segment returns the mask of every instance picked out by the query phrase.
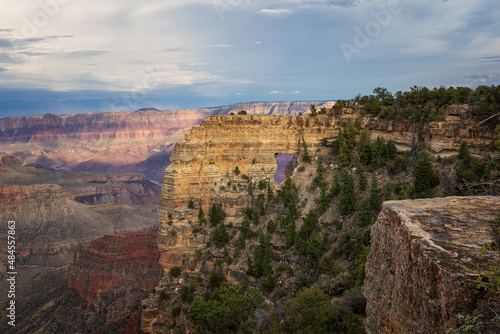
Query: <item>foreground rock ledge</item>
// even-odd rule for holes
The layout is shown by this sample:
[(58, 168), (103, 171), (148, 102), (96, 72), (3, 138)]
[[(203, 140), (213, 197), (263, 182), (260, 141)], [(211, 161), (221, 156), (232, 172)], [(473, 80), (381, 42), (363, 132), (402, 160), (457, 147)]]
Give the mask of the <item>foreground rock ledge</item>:
[(445, 333), (448, 328), (456, 326), (456, 314), (468, 314), (478, 307), (486, 297), (485, 292), (477, 289), (477, 264), (483, 271), (491, 264), (498, 263), (499, 259), (493, 255), (481, 257), (481, 247), (493, 239), (493, 223), (500, 208), (500, 197), (449, 197), (436, 199), (393, 201), (385, 202), (381, 213), (372, 229), (372, 247), (367, 261), (364, 293), (367, 299), (367, 333)]

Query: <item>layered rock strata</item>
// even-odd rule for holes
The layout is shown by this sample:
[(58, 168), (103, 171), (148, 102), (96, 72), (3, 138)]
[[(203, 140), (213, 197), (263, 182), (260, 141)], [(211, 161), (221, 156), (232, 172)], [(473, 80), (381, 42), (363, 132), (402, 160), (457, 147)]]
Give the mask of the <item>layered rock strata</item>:
[[(338, 133), (333, 119), (324, 115), (313, 118), (296, 116), (290, 117), (248, 115), (248, 116), (210, 116), (198, 127), (193, 128), (186, 136), (184, 140), (176, 144), (163, 180), (162, 197), (159, 209), (161, 223), (159, 235), (159, 243), (162, 254), (160, 262), (165, 269), (178, 265), (193, 269), (190, 263), (196, 249), (202, 247), (206, 241), (204, 235), (192, 233), (192, 223), (196, 221), (199, 207), (207, 214), (213, 203), (219, 203), (230, 217), (236, 215), (240, 209), (252, 203), (253, 185), (261, 180), (272, 180), (277, 169), (276, 156), (280, 153), (295, 153), (304, 149), (304, 141), (309, 150), (313, 150), (322, 138), (334, 138)], [(197, 209), (190, 209), (188, 205), (191, 200)]]
[(0, 152), (5, 152), (16, 156), (25, 164), (34, 163), (50, 169), (62, 170), (102, 172), (143, 172), (149, 179), (161, 180), (174, 143), (182, 139), (184, 135), (191, 127), (199, 124), (207, 115), (236, 113), (241, 110), (246, 110), (250, 113), (270, 115), (295, 115), (308, 110), (310, 104), (331, 107), (335, 102), (259, 102), (240, 104), (213, 108), (159, 111), (154, 109), (108, 113), (59, 115), (47, 114), (40, 116), (21, 116), (0, 119)]
[(69, 266), (68, 273), (68, 289), (64, 296), (60, 310), (51, 325), (49, 332), (110, 332), (137, 333), (140, 329), (140, 302), (149, 290), (155, 286), (163, 275), (163, 269), (158, 265), (159, 253), (156, 238), (156, 230), (118, 235), (108, 235), (92, 242), (89, 247), (81, 247), (77, 250), (74, 263)]
[(492, 264), (498, 264), (500, 259), (492, 253), (481, 257), (481, 247), (493, 240), (494, 221), (500, 207), (500, 197), (450, 197), (424, 200), (410, 200), (385, 202), (382, 211), (372, 229), (372, 244), (366, 267), (366, 275), (364, 293), (367, 299), (367, 333), (444, 333), (450, 328), (456, 328), (456, 314), (469, 314), (478, 307), (481, 301), (485, 300), (485, 292), (477, 289), (478, 268), (484, 271)]

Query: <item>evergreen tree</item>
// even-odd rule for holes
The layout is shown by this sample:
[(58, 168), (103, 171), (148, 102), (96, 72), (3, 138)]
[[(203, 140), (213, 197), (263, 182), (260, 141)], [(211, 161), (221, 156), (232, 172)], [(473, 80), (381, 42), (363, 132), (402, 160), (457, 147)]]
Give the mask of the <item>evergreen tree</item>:
[(428, 153), (424, 149), (418, 155), (415, 170), (414, 188), (415, 194), (415, 198), (421, 198), (432, 197), (433, 193), (433, 188), (439, 184), (439, 176), (433, 169), (432, 163), (430, 161)]
[(372, 211), (376, 212), (380, 210), (380, 198), (379, 193), (380, 195), (380, 190), (378, 187), (378, 181), (376, 176), (375, 173), (372, 176), (372, 178), (370, 186), (370, 206), (372, 210)]
[(311, 210), (307, 215), (299, 233), (299, 236), (304, 240), (309, 240), (310, 237), (313, 232), (317, 230), (317, 216), (315, 212)]
[(218, 224), (223, 222), (226, 216), (221, 206), (217, 204), (213, 204), (212, 208), (210, 212), (210, 224), (213, 226), (217, 226)]
[(333, 197), (335, 197), (339, 195), (342, 188), (341, 187), (338, 172), (336, 171), (334, 171), (333, 183), (332, 186), (331, 193)]
[(255, 277), (260, 277), (264, 275), (265, 270), (271, 262), (271, 250), (270, 237), (263, 234), (259, 235), (259, 245), (254, 248), (254, 254), (252, 263), (252, 266), (249, 265), (248, 274)]
[(366, 197), (361, 200), (358, 210), (358, 214), (359, 224), (362, 227), (367, 226), (371, 223), (373, 218), (372, 215), (369, 197)]
[(348, 119), (343, 131), (344, 135), (344, 139), (349, 149), (350, 150), (351, 150), (355, 147), (356, 143), (356, 130), (352, 123), (351, 119)]
[(303, 154), (302, 158), (303, 162), (307, 163), (311, 163), (312, 161), (312, 160), (308, 152), (307, 144), (306, 143), (304, 137), (303, 140), (303, 145), (302, 143), (303, 150)]
[(267, 199), (268, 203), (272, 202), (274, 199), (275, 198), (273, 189), (272, 188), (270, 182), (269, 182), (267, 186)]
[(356, 198), (354, 182), (353, 178), (345, 168), (341, 173), (342, 188), (340, 192), (340, 201), (339, 205), (340, 213), (345, 216), (350, 214), (354, 212), (356, 208)]
[(361, 191), (365, 191), (368, 185), (368, 182), (367, 177), (364, 171), (364, 167), (362, 170), (361, 168), (357, 170), (357, 172), (359, 180), (359, 187)]
[(369, 141), (368, 136), (367, 130), (363, 129), (360, 136), (359, 154), (361, 162), (366, 165), (368, 165), (371, 163), (372, 155), (372, 146)]
[(213, 233), (213, 240), (216, 247), (221, 248), (228, 242), (229, 242), (229, 235), (226, 228), (225, 224), (221, 223), (220, 225), (216, 227)]
[(342, 141), (340, 145), (338, 157), (338, 163), (339, 167), (346, 167), (350, 164), (351, 158), (351, 150), (350, 150), (346, 141)]
[(285, 241), (285, 246), (288, 248), (294, 245), (295, 241), (296, 227), (295, 219), (288, 219), (290, 220), (285, 219), (286, 224)]
[(200, 204), (198, 215), (198, 221), (200, 226), (204, 225), (206, 222), (205, 216), (202, 208), (201, 203)]

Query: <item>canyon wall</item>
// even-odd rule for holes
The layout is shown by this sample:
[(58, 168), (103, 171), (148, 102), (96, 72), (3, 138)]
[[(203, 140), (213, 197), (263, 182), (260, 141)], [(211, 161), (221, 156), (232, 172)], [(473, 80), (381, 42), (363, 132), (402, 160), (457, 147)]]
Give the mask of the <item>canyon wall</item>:
[[(481, 247), (493, 240), (493, 223), (500, 207), (500, 197), (449, 197), (436, 199), (394, 201), (384, 202), (382, 211), (372, 228), (371, 241), (371, 249), (366, 266), (366, 275), (364, 293), (367, 299), (367, 333), (444, 333), (450, 328), (456, 328), (456, 314), (466, 315), (477, 309), (481, 309), (483, 302), (489, 300), (485, 291), (477, 289), (478, 268), (484, 271), (492, 264), (498, 264), (498, 260), (491, 253), (481, 257)], [(483, 311), (485, 318), (490, 312), (486, 307)], [(493, 308), (498, 308), (498, 298), (497, 303)]]
[(310, 104), (331, 107), (335, 102), (255, 102), (213, 108), (180, 110), (143, 110), (135, 112), (129, 112), (74, 114), (64, 116), (49, 114), (42, 116), (21, 116), (0, 119), (0, 151), (16, 156), (25, 164), (34, 163), (48, 169), (101, 172), (139, 172), (154, 180), (161, 180), (174, 143), (182, 139), (184, 134), (193, 126), (198, 125), (207, 115), (236, 113), (242, 109), (255, 114), (266, 114), (296, 115), (300, 112), (307, 112)]
[[(277, 169), (276, 158), (277, 153), (295, 153), (303, 149), (304, 140), (310, 151), (316, 148), (322, 138), (333, 138), (338, 132), (333, 119), (323, 115), (313, 118), (302, 116), (281, 117), (277, 116), (213, 116), (206, 118), (200, 126), (192, 129), (183, 140), (176, 144), (163, 180), (162, 197), (159, 207), (160, 220), (159, 245), (162, 253), (160, 262), (165, 269), (175, 266), (182, 266), (189, 270), (193, 269), (193, 261), (195, 250), (203, 247), (206, 241), (204, 235), (193, 233), (192, 224), (197, 222), (198, 207), (207, 213), (213, 203), (219, 203), (230, 217), (236, 215), (240, 209), (251, 204), (253, 187), (261, 180), (272, 180)], [(197, 210), (188, 207), (191, 200)], [(235, 172), (237, 166), (240, 173)]]
[[(125, 333), (138, 333), (140, 329), (140, 302), (157, 283), (164, 273), (158, 263), (159, 253), (156, 240), (156, 230), (131, 233), (119, 235), (107, 235), (94, 241), (88, 246), (78, 248), (75, 258), (74, 263), (69, 266), (67, 273), (67, 287), (57, 308), (51, 312), (52, 318), (39, 329), (42, 333), (79, 333), (83, 332), (102, 333), (118, 332)], [(33, 331), (42, 324), (33, 321), (28, 328)]]
[[(495, 137), (495, 132), (478, 131), (472, 123), (455, 119), (447, 122), (436, 122), (423, 124), (400, 121), (382, 121), (356, 115), (346, 114), (340, 117), (329, 117), (321, 114), (316, 117), (302, 116), (257, 116), (253, 115), (241, 116), (211, 116), (206, 118), (201, 125), (193, 128), (186, 134), (185, 139), (176, 144), (163, 180), (162, 197), (159, 207), (160, 225), (159, 242), (162, 255), (160, 262), (167, 269), (172, 266), (187, 264), (195, 250), (205, 243), (205, 235), (192, 233), (192, 224), (196, 222), (199, 206), (207, 214), (213, 203), (220, 204), (229, 216), (235, 216), (240, 209), (252, 203), (252, 187), (261, 180), (272, 180), (276, 169), (276, 154), (281, 153), (295, 153), (304, 150), (303, 141), (312, 153), (323, 138), (333, 139), (337, 136), (339, 127), (345, 126), (349, 122), (368, 129), (369, 136), (374, 140), (378, 137), (393, 141), (400, 150), (411, 149), (420, 136), (433, 152), (439, 154), (457, 154), (462, 140), (475, 144), (471, 151), (480, 149), (482, 145), (488, 145)], [(196, 209), (188, 207), (190, 200)], [(236, 167), (241, 175), (237, 176)]]

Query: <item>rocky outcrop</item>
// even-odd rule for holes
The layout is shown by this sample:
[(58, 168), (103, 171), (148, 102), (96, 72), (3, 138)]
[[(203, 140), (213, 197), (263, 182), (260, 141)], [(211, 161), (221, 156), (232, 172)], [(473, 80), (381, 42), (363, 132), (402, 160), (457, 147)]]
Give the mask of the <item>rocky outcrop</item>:
[[(478, 153), (482, 146), (489, 145), (495, 138), (495, 131), (476, 127), (477, 123), (472, 121), (454, 120), (450, 120), (443, 122), (415, 123), (407, 121), (401, 121), (385, 120), (361, 117), (361, 118), (354, 117), (354, 122), (358, 122), (365, 128), (369, 129), (369, 136), (372, 141), (379, 137), (384, 139), (385, 141), (392, 140), (400, 151), (409, 150), (417, 143), (420, 137), (433, 153), (444, 156), (457, 154), (461, 144), (464, 141), (468, 143), (471, 150)], [(344, 123), (353, 116), (347, 114), (339, 123)]]
[(64, 116), (48, 114), (41, 116), (21, 116), (0, 119), (0, 152), (6, 152), (19, 158), (24, 164), (33, 163), (38, 164), (44, 168), (59, 170), (89, 171), (96, 172), (139, 172), (154, 180), (161, 180), (174, 143), (182, 139), (184, 135), (191, 127), (199, 124), (207, 115), (236, 113), (241, 110), (246, 110), (250, 113), (261, 114), (269, 114), (296, 115), (300, 112), (307, 112), (310, 104), (332, 106), (334, 102), (259, 102), (212, 108), (183, 110), (145, 110), (134, 112), (122, 112), (95, 114), (73, 114)]
[(445, 333), (447, 329), (456, 327), (456, 314), (468, 314), (480, 306), (480, 302), (486, 300), (485, 292), (477, 289), (478, 268), (485, 271), (491, 263), (498, 263), (499, 259), (492, 254), (481, 256), (481, 247), (493, 239), (493, 225), (500, 203), (500, 197), (450, 197), (436, 199), (395, 201), (385, 202), (381, 213), (372, 229), (372, 244), (366, 267), (366, 275), (364, 293), (368, 301), (367, 308), (367, 333)]
[(333, 119), (324, 115), (313, 118), (296, 116), (288, 117), (247, 115), (249, 116), (212, 116), (205, 119), (201, 126), (193, 128), (186, 136), (184, 140), (176, 144), (169, 166), (166, 170), (163, 182), (162, 197), (159, 208), (161, 223), (159, 235), (159, 243), (162, 254), (160, 262), (165, 269), (178, 265), (189, 267), (195, 250), (203, 246), (206, 241), (203, 234), (193, 234), (191, 223), (196, 220), (197, 210), (189, 209), (188, 204), (192, 200), (197, 209), (200, 205), (204, 212), (208, 213), (211, 205), (215, 203), (221, 204), (225, 212), (230, 216), (236, 215), (242, 208), (252, 203), (252, 186), (262, 180), (272, 180), (277, 168), (276, 159), (277, 153), (295, 153), (303, 149), (303, 143), (312, 150), (324, 137), (331, 138), (336, 136), (337, 129)]
[(87, 332), (102, 333), (118, 331), (132, 333), (140, 332), (140, 301), (145, 297), (147, 292), (155, 286), (163, 275), (163, 269), (158, 265), (159, 253), (156, 238), (156, 231), (148, 231), (117, 235), (108, 235), (92, 242), (89, 247), (81, 247), (77, 250), (74, 263), (68, 268), (68, 289), (64, 296), (61, 307), (50, 327), (48, 332)]

